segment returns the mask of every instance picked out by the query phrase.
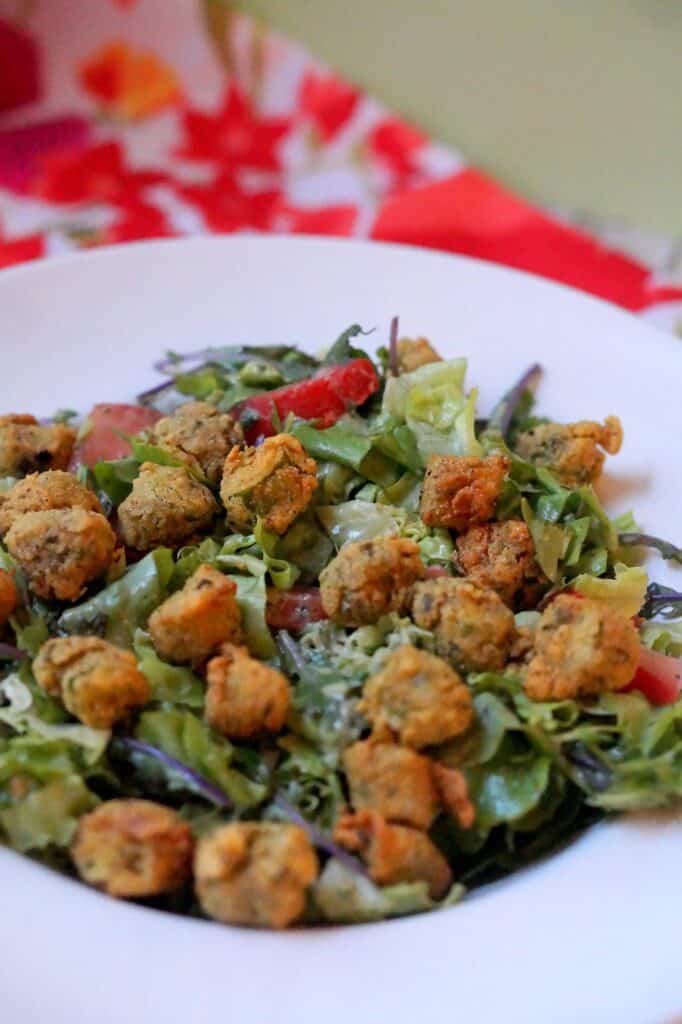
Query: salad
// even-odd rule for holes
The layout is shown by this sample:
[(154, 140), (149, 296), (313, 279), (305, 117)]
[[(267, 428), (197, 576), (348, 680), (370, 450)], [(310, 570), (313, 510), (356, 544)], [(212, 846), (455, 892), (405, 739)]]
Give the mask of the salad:
[(542, 370), (534, 365), (504, 393), (487, 418), (479, 418), (464, 359), (443, 360), (426, 339), (400, 339), (394, 319), (388, 345), (370, 357), (363, 329), (353, 324), (319, 359), (290, 346), (234, 346), (166, 356), (158, 365), (161, 382), (131, 405), (97, 404), (84, 419), (65, 409), (46, 422), (24, 413), (0, 416), (0, 836), (8, 846), (118, 898), (231, 924), (266, 927), (370, 921), (450, 906), (475, 887), (507, 875), (556, 849), (607, 814), (668, 805), (682, 796), (682, 593), (649, 580), (641, 562), (645, 548), (682, 565), (682, 549), (642, 531), (631, 514), (609, 519), (595, 489), (607, 457), (619, 452), (623, 432), (618, 418), (562, 424), (535, 414), (533, 392)]

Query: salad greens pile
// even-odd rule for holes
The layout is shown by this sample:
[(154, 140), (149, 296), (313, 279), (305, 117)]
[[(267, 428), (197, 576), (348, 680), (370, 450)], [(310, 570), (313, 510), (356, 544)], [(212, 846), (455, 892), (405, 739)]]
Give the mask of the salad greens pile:
[[(260, 519), (250, 534), (229, 533), (224, 525), (179, 551), (161, 547), (128, 564), (121, 555), (105, 580), (73, 605), (48, 604), (32, 594), (20, 568), (0, 546), (0, 567), (14, 573), (21, 599), (0, 642), (0, 832), (10, 847), (71, 873), (68, 849), (80, 817), (106, 799), (135, 796), (159, 800), (177, 809), (199, 837), (223, 822), (242, 820), (300, 821), (318, 847), (324, 867), (309, 899), (308, 921), (369, 921), (453, 904), (470, 888), (508, 874), (562, 845), (608, 813), (667, 805), (682, 796), (682, 701), (659, 702), (646, 687), (585, 700), (533, 701), (526, 696), (519, 662), (499, 671), (468, 674), (476, 718), (470, 731), (429, 752), (430, 758), (462, 773), (476, 816), (471, 829), (441, 813), (429, 834), (451, 866), (455, 883), (441, 904), (433, 902), (423, 881), (381, 887), (370, 879), (364, 865), (333, 842), (334, 825), (350, 801), (343, 766), (343, 750), (369, 732), (358, 707), (365, 683), (402, 644), (435, 652), (434, 634), (395, 612), (355, 629), (325, 620), (272, 625), (271, 596), (314, 592), (324, 566), (349, 542), (391, 536), (415, 540), (425, 566), (452, 575), (454, 544), (451, 530), (427, 526), (419, 516), (419, 498), (427, 460), (434, 455), (508, 455), (511, 464), (497, 508), (497, 518), (522, 520), (528, 526), (545, 582), (538, 608), (516, 613), (517, 625), (531, 631), (552, 597), (569, 589), (637, 619), (644, 650), (663, 659), (682, 657), (682, 593), (650, 581), (640, 559), (647, 546), (672, 563), (682, 564), (682, 549), (640, 531), (631, 515), (610, 519), (592, 486), (566, 487), (552, 470), (523, 459), (514, 451), (517, 433), (543, 421), (532, 416), (532, 390), (541, 370), (534, 366), (501, 399), (487, 420), (477, 419), (476, 389), (466, 390), (466, 359), (439, 360), (397, 375), (395, 348), (377, 354), (378, 391), (328, 426), (289, 412), (274, 428), (291, 433), (318, 463), (318, 486), (312, 505), (281, 537), (267, 531)], [(146, 629), (150, 613), (206, 563), (234, 580), (249, 651), (283, 670), (293, 687), (293, 707), (282, 735), (234, 744), (211, 729), (203, 719), (205, 684), (198, 669), (162, 661)], [(200, 400), (238, 413), (246, 435), (259, 418), (248, 401), (365, 355), (360, 327), (352, 325), (320, 360), (288, 345), (224, 347), (182, 355), (170, 352), (158, 366), (164, 383), (139, 397), (141, 404), (168, 411), (181, 401)], [(36, 683), (31, 662), (49, 636), (96, 635), (132, 651), (151, 688), (152, 701), (133, 721), (110, 732), (82, 725)], [(179, 466), (178, 459), (143, 436), (131, 438), (129, 454), (79, 469), (79, 478), (99, 495), (111, 515), (127, 497), (143, 462)], [(176, 911), (199, 912), (190, 892), (150, 901)], [(4, 494), (13, 481), (0, 482)]]

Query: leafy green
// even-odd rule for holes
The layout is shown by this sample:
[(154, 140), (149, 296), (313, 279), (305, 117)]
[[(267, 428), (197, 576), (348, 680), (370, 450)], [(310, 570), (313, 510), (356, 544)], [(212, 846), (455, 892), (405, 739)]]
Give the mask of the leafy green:
[(387, 887), (379, 887), (365, 877), (348, 869), (333, 857), (326, 864), (314, 889), (313, 898), (315, 906), (323, 919), (341, 923), (356, 923), (373, 921), (452, 906), (461, 900), (465, 893), (463, 885), (455, 884), (441, 902), (434, 901), (429, 897), (426, 883), (404, 883)]
[(573, 579), (572, 587), (586, 597), (604, 602), (615, 611), (627, 617), (631, 617), (638, 614), (645, 600), (648, 583), (646, 569), (636, 566), (630, 567), (617, 562), (614, 567), (615, 578), (596, 578), (592, 575), (582, 574)]
[(302, 813), (305, 818), (324, 830), (331, 830), (345, 801), (339, 774), (330, 766), (313, 745), (294, 735), (282, 737), (279, 743), (285, 754), (274, 775), (275, 790), (281, 794)]
[(92, 473), (96, 490), (105, 494), (115, 508), (126, 499), (132, 490), (132, 485), (139, 474), (139, 461), (131, 456), (113, 460), (98, 461), (92, 469)]
[(362, 335), (371, 334), (372, 330), (366, 331), (358, 324), (353, 324), (343, 331), (329, 349), (321, 363), (322, 366), (333, 366), (357, 358), (369, 358), (365, 352), (351, 344), (352, 339)]
[(164, 600), (174, 568), (172, 553), (167, 548), (157, 548), (127, 570), (122, 577), (86, 601), (63, 612), (59, 619), (59, 629), (68, 634), (97, 634), (120, 646), (132, 647), (135, 630), (145, 625), (149, 615)]
[(643, 642), (647, 647), (664, 654), (675, 657), (682, 657), (682, 620), (661, 622), (647, 621), (643, 623), (640, 629), (640, 634)]
[(232, 766), (235, 756), (235, 750), (229, 742), (213, 733), (207, 726), (190, 711), (175, 708), (171, 710), (147, 711), (142, 714), (135, 730), (135, 737), (159, 749), (203, 775), (220, 787), (239, 809), (246, 809), (258, 805), (264, 798), (266, 790), (262, 783), (253, 781)]
[(423, 466), (431, 454), (478, 455), (483, 451), (475, 435), (475, 390), (467, 397), (464, 391), (464, 381), (467, 364), (464, 358), (427, 364), (409, 373), (387, 379), (382, 406), (382, 415), (398, 424), (405, 423), (412, 431)]
[(483, 767), (466, 767), (464, 771), (470, 797), (476, 809), (476, 826), (481, 832), (501, 823), (513, 823), (518, 821), (538, 806), (548, 786), (551, 762), (548, 757), (541, 755), (512, 759), (504, 751)]
[(12, 846), (21, 852), (45, 848), (52, 845), (60, 847), (68, 846), (74, 835), (79, 818), (94, 807), (98, 801), (79, 775), (73, 774), (56, 779), (0, 811), (0, 824)]
[(168, 664), (159, 658), (147, 633), (139, 629), (134, 633), (133, 646), (140, 669), (149, 682), (153, 700), (168, 704), (179, 704), (196, 709), (203, 708), (205, 687), (201, 679), (188, 667)]

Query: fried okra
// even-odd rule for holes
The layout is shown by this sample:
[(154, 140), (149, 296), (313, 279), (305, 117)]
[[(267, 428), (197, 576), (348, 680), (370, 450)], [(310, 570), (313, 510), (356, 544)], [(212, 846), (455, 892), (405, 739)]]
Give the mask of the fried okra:
[(240, 642), (242, 637), (241, 614), (236, 598), (236, 585), (233, 581), (209, 565), (205, 564), (200, 566), (186, 582), (184, 586), (169, 597), (153, 612), (148, 621), (148, 628), (154, 647), (161, 657), (171, 662), (196, 664), (202, 662), (227, 641)]
[(173, 810), (157, 803), (140, 799), (117, 799), (104, 802), (80, 820), (71, 848), (71, 856), (79, 875), (84, 881), (114, 897), (135, 899), (154, 896), (178, 890), (189, 878), (191, 867), (193, 840), (190, 828)]
[(14, 577), (10, 571), (0, 569), (0, 628), (5, 625), (15, 609), (18, 602), (18, 591)]
[(595, 482), (601, 475), (606, 454), (617, 454), (622, 445), (623, 432), (620, 420), (614, 416), (608, 416), (603, 424), (593, 421), (581, 421), (569, 424), (545, 423), (519, 434), (516, 440), (515, 449), (521, 457), (554, 472), (561, 482), (568, 487), (576, 487)]
[(414, 588), (412, 616), (417, 626), (434, 631), (437, 653), (463, 672), (493, 670), (500, 669), (506, 664), (515, 633), (514, 615), (495, 592), (464, 579), (441, 577), (418, 583)]
[(352, 805), (356, 811), (367, 809), (378, 812), (388, 820), (427, 830), (438, 813), (438, 799), (431, 773), (431, 765), (428, 759), (412, 750), (392, 743), (383, 743), (368, 740), (356, 742), (346, 749), (343, 756)]
[(132, 711), (145, 705), (151, 698), (149, 683), (138, 667), (134, 654), (97, 637), (74, 636), (55, 638), (47, 641), (41, 648), (33, 664), (34, 675), (40, 686), (50, 694), (60, 699), (68, 711), (86, 725), (93, 728), (110, 729)]
[(206, 675), (207, 685), (205, 708), (206, 720), (214, 729), (230, 739), (245, 739), (265, 733), (277, 733), (283, 728), (291, 703), (291, 691), (287, 678), (275, 669), (249, 655), (244, 649), (225, 643), (220, 654), (208, 662)]
[(409, 645), (404, 645), (395, 650), (389, 657), (380, 671), (369, 678), (365, 684), (359, 709), (372, 725), (374, 739), (393, 740), (414, 749), (442, 743), (464, 732), (472, 723), (473, 709), (470, 692), (458, 674), (442, 659)]
[(452, 873), (446, 859), (424, 831), (390, 823), (379, 813), (365, 810), (354, 814), (343, 815), (337, 823), (334, 834), (335, 841), (348, 850), (359, 853), (368, 866), (372, 880), (379, 885), (386, 886), (405, 883), (426, 882), (431, 899), (437, 900), (443, 897), (452, 884)]
[(420, 511), (422, 520), (429, 526), (450, 528), (462, 533), (472, 526), (484, 523), (493, 518), (504, 480), (511, 463), (506, 456), (494, 455), (483, 458), (467, 456), (433, 455), (428, 460), (421, 496)]
[(51, 469), (67, 469), (76, 440), (76, 430), (64, 424), (41, 425), (31, 414), (11, 414), (0, 417), (0, 476), (22, 476), (28, 473)]
[(406, 609), (413, 584), (424, 576), (425, 571), (417, 544), (410, 540), (393, 537), (385, 537), (345, 544), (320, 575), (320, 591), (324, 611), (334, 622), (348, 626), (359, 626), (376, 622), (382, 615), (394, 611), (402, 612)]
[(198, 464), (209, 483), (216, 486), (220, 481), (225, 460), (233, 446), (243, 444), (243, 432), (241, 426), (229, 413), (223, 412), (209, 402), (192, 402), (181, 405), (170, 415), (159, 420), (151, 430), (151, 441), (172, 452), (187, 456)]
[(534, 606), (546, 581), (536, 561), (534, 543), (529, 529), (525, 522), (513, 519), (474, 527), (457, 537), (455, 563), (460, 572), (471, 581), (482, 587), (494, 590), (509, 607), (521, 609)]
[(162, 466), (154, 463), (143, 463), (129, 495), (119, 506), (118, 517), (121, 534), (127, 546), (142, 551), (147, 551), (161, 545), (175, 548), (209, 528), (218, 511), (218, 506), (210, 490), (183, 468)]
[(287, 434), (278, 434), (266, 439), (259, 447), (242, 449), (234, 446), (225, 461), (220, 491), (220, 495), (226, 509), (228, 526), (236, 532), (248, 533), (253, 529), (257, 518), (261, 519), (266, 530), (279, 535), (284, 534), (294, 521), (309, 505), (317, 485), (317, 465), (296, 438)]
[(208, 916), (224, 923), (245, 925), (257, 927), (284, 928), (299, 918), (305, 909), (307, 892), (316, 879), (319, 869), (317, 856), (303, 829), (290, 824), (242, 822), (222, 826), (198, 842), (194, 859), (195, 888), (200, 905)]
[(101, 505), (96, 495), (77, 480), (73, 474), (59, 470), (49, 470), (45, 472), (30, 474), (10, 488), (0, 500), (0, 536), (3, 536), (20, 516), (28, 512), (75, 508), (102, 513)]
[(32, 592), (47, 600), (75, 601), (89, 583), (103, 575), (110, 565), (116, 544), (116, 538), (113, 530), (103, 515), (80, 508), (28, 512), (17, 518), (5, 537), (6, 546), (24, 573)]
[(441, 357), (426, 338), (420, 337), (416, 339), (404, 338), (398, 340), (397, 345), (398, 364), (401, 372), (410, 372), (430, 363), (441, 361)]
[(550, 701), (591, 696), (620, 689), (628, 684), (635, 674), (640, 652), (640, 643), (636, 628), (630, 619), (615, 612), (604, 603), (568, 594), (562, 594), (552, 601), (543, 613), (536, 630), (534, 653), (524, 678), (524, 690), (532, 700)]

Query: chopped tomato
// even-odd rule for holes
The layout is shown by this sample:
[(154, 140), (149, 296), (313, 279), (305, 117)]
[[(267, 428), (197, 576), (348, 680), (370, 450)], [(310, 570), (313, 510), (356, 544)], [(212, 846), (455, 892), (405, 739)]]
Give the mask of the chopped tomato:
[(84, 435), (77, 444), (71, 462), (71, 468), (76, 468), (80, 465), (93, 466), (99, 461), (117, 459), (129, 455), (131, 450), (129, 443), (120, 434), (133, 435), (153, 425), (162, 416), (157, 410), (139, 405), (103, 403), (94, 406), (87, 418)]
[(296, 633), (300, 632), (309, 624), (327, 618), (322, 605), (319, 588), (315, 587), (295, 587), (286, 591), (268, 588), (267, 597), (266, 617), (268, 626), (276, 631), (281, 629)]
[(444, 566), (436, 565), (426, 566), (425, 569), (426, 577), (430, 579), (442, 577), (451, 575), (450, 571)]
[(368, 359), (358, 358), (345, 364), (324, 369), (310, 379), (281, 387), (267, 393), (247, 398), (236, 406), (234, 411), (240, 415), (248, 411), (258, 417), (248, 424), (245, 431), (247, 442), (252, 443), (260, 436), (269, 436), (276, 432), (272, 422), (274, 412), (282, 421), (291, 413), (304, 420), (316, 420), (322, 428), (331, 426), (346, 412), (367, 400), (378, 389), (379, 381), (374, 365)]
[(675, 703), (678, 699), (682, 690), (682, 659), (667, 656), (649, 649), (642, 647), (639, 663), (633, 680), (622, 692), (640, 691), (653, 705), (665, 705)]

